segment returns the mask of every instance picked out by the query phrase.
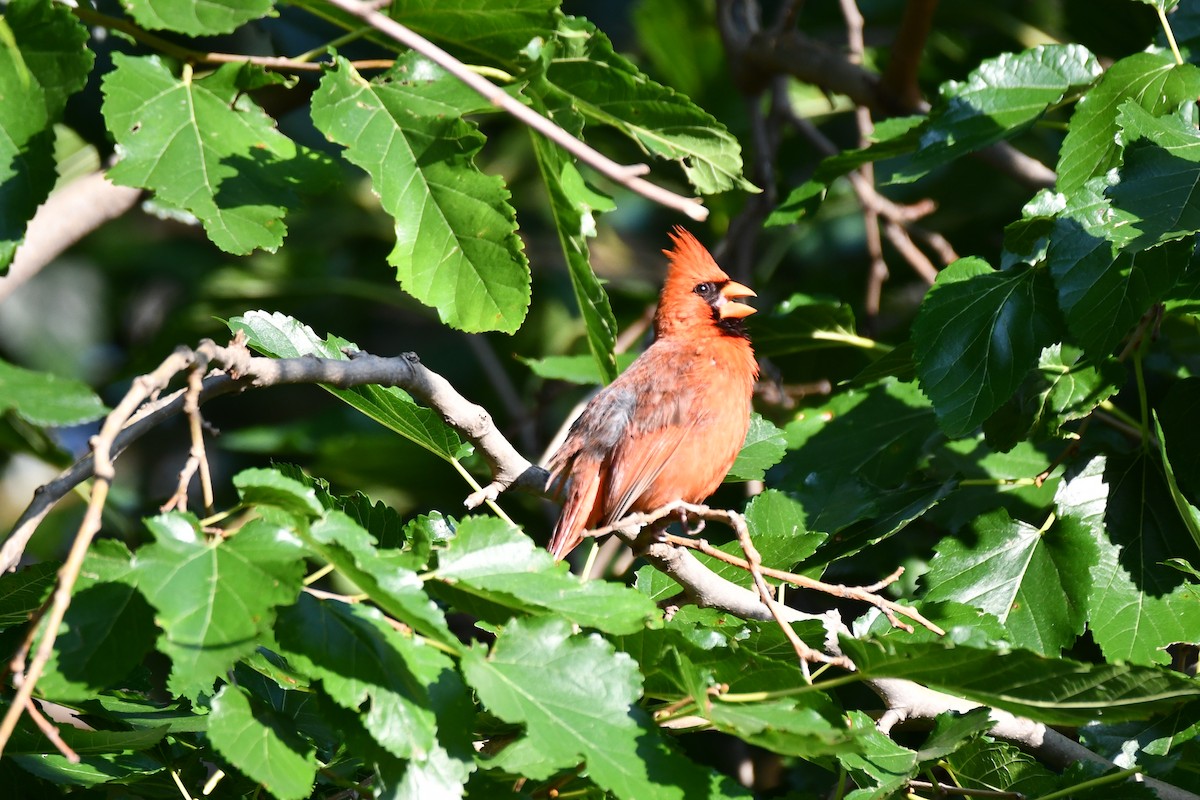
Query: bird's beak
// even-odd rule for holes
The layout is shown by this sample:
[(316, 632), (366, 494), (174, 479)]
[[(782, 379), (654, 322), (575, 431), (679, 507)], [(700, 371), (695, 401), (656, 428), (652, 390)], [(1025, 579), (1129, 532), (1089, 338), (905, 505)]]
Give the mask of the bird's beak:
[(744, 303), (737, 302), (737, 298), (756, 297), (756, 292), (739, 283), (731, 281), (721, 289), (719, 298), (716, 305), (719, 315), (722, 319), (743, 318), (755, 313), (756, 309)]

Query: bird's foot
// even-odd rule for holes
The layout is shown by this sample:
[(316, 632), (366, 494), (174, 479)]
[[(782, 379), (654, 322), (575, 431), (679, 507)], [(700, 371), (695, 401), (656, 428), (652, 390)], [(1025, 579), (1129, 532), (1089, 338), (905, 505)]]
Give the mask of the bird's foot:
[(679, 520), (683, 529), (684, 534), (693, 537), (698, 536), (705, 528), (706, 520), (700, 519), (697, 526), (694, 529), (689, 526), (687, 515), (685, 509), (678, 509)]

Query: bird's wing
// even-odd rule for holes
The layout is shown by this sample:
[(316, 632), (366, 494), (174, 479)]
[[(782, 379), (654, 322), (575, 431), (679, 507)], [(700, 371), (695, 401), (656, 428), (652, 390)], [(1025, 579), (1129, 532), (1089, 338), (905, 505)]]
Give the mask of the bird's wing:
[[(680, 415), (674, 407), (669, 412), (671, 421), (667, 424), (647, 425), (640, 430), (635, 430), (617, 446), (608, 462), (608, 480), (603, 500), (605, 513), (600, 524), (612, 524), (627, 514), (633, 504), (656, 480), (672, 457), (700, 420), (700, 415)], [(678, 406), (678, 398), (672, 397), (669, 403), (673, 406)]]

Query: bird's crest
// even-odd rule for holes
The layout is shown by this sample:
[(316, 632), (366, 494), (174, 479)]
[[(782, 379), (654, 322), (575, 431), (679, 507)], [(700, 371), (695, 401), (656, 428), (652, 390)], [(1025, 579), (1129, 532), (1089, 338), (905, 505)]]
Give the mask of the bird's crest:
[(674, 248), (662, 251), (668, 258), (668, 273), (666, 281), (668, 286), (678, 283), (684, 292), (689, 292), (695, 284), (705, 281), (712, 281), (716, 282), (728, 280), (729, 276), (720, 268), (706, 248), (688, 231), (680, 226), (676, 226), (669, 234)]

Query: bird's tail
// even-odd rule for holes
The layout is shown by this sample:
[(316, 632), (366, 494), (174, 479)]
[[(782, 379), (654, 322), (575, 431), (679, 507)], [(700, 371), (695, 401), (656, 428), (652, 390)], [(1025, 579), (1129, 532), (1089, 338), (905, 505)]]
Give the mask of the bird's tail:
[(577, 462), (570, 469), (571, 476), (565, 487), (565, 502), (548, 547), (556, 560), (560, 560), (583, 541), (583, 533), (591, 522), (590, 517), (595, 506), (600, 484), (599, 465), (588, 465), (590, 469)]

